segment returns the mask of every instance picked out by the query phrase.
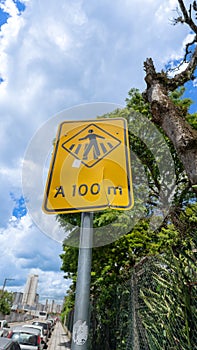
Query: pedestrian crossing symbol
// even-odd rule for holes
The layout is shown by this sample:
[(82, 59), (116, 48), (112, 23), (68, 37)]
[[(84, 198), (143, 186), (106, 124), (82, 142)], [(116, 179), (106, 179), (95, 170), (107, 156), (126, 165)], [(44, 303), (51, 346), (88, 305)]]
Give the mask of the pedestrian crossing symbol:
[(82, 121), (66, 121), (60, 124), (57, 134), (45, 189), (43, 204), (43, 211), (48, 214), (66, 213), (103, 210), (108, 208), (122, 210), (126, 210), (131, 209), (134, 203), (132, 185), (128, 133), (126, 120), (122, 118), (108, 118)]
[(78, 133), (62, 144), (62, 146), (65, 150), (71, 154), (77, 159), (81, 160), (81, 161), (85, 166), (90, 168), (92, 167), (111, 152), (117, 147), (121, 144), (121, 141), (116, 137), (104, 130), (99, 126), (93, 123), (88, 125)]

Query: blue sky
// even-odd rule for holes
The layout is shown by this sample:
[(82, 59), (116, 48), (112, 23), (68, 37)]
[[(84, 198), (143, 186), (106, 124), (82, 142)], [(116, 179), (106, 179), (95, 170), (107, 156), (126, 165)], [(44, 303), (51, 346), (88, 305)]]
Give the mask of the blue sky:
[[(62, 300), (68, 285), (60, 271), (62, 246), (60, 240), (48, 237), (35, 223), (24, 202), (22, 180), (22, 170), (24, 158), (32, 140), (44, 124), (48, 123), (60, 111), (80, 104), (98, 102), (107, 102), (124, 105), (129, 90), (133, 87), (141, 90), (145, 89), (143, 63), (146, 57), (152, 57), (158, 70), (163, 68), (170, 62), (174, 62), (182, 57), (185, 40), (190, 37), (188, 28), (182, 25), (172, 26), (170, 22), (177, 4), (177, 0), (117, 0), (113, 2), (109, 0), (60, 0), (21, 0), (20, 2), (11, 0), (0, 0), (0, 23), (1, 27), (0, 38), (0, 114), (1, 118), (0, 141), (1, 156), (0, 161), (1, 200), (0, 223), (0, 286), (6, 278), (15, 278), (8, 283), (11, 290), (23, 291), (25, 281), (29, 273), (37, 273), (39, 277), (39, 292), (42, 298), (48, 297)], [(196, 101), (196, 81), (189, 85), (188, 94)], [(44, 190), (44, 179), (42, 185)]]

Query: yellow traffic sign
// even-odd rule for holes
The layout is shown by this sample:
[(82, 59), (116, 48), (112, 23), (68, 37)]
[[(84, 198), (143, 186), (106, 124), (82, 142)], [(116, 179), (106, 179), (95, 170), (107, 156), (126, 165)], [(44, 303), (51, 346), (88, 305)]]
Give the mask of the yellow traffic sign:
[(132, 187), (130, 157), (127, 126), (126, 120), (122, 118), (110, 118), (106, 119), (102, 119), (82, 121), (66, 121), (60, 124), (57, 135), (47, 180), (43, 204), (44, 213), (50, 214), (80, 212), (103, 210), (107, 208), (122, 210), (126, 210), (131, 209), (134, 203)]

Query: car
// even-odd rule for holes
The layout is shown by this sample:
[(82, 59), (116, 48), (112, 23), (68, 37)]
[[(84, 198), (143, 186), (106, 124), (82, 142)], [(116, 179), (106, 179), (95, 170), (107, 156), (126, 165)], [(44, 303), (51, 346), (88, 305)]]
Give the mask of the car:
[(33, 321), (32, 324), (33, 325), (35, 325), (43, 327), (44, 331), (44, 335), (48, 338), (47, 339), (50, 337), (50, 333), (49, 326), (47, 322), (42, 320), (35, 320), (37, 321)]
[(43, 349), (47, 348), (47, 337), (44, 333), (44, 330), (42, 326), (35, 325), (29, 324), (25, 324), (21, 326), (27, 328), (32, 329), (36, 329), (40, 331), (41, 342), (43, 345)]
[(21, 348), (19, 344), (17, 343), (19, 342), (16, 342), (10, 339), (3, 337), (4, 338), (0, 338), (0, 350), (21, 350)]
[(46, 320), (48, 316), (48, 313), (45, 311), (39, 311), (38, 313), (38, 317), (41, 321), (41, 319)]
[(19, 326), (11, 329), (8, 335), (8, 338), (18, 342), (21, 348), (21, 350), (43, 350), (43, 345), (41, 342), (41, 338), (40, 331), (37, 329), (28, 328), (28, 327)]
[(0, 320), (0, 337), (7, 337), (8, 332), (9, 330), (9, 326), (7, 322), (7, 320), (3, 319), (4, 320)]
[(52, 326), (50, 326), (52, 331), (54, 330), (55, 326), (55, 320), (51, 318), (49, 318), (46, 320), (50, 325)]
[(53, 325), (51, 321), (47, 319), (46, 322), (48, 324), (49, 332), (49, 338), (51, 336), (53, 329)]

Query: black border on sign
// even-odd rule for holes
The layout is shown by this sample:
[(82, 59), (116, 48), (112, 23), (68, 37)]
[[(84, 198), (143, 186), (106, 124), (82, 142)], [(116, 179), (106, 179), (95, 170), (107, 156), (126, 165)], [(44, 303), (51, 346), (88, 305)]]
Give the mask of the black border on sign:
[[(79, 212), (104, 210), (108, 208), (113, 209), (122, 209), (126, 210), (127, 208), (131, 209), (130, 207), (132, 203), (133, 191), (131, 191), (132, 186), (131, 185), (131, 171), (129, 168), (129, 154), (128, 150), (129, 146), (126, 132), (127, 130), (127, 124), (125, 118), (110, 118), (106, 119), (91, 120), (71, 121), (65, 121), (60, 124), (57, 136), (57, 140), (50, 166), (49, 172), (43, 204), (43, 208), (46, 213), (52, 214), (56, 214), (61, 213), (59, 214), (70, 213)], [(63, 124), (70, 123), (76, 123), (90, 122), (91, 126), (95, 121), (96, 123), (103, 122), (110, 122), (108, 121), (119, 120), (123, 121), (124, 133), (125, 154), (126, 160), (126, 168), (128, 176), (127, 177), (128, 186), (129, 202), (127, 206), (119, 206), (111, 205), (107, 204), (98, 206), (90, 206), (75, 208), (48, 209), (47, 206), (51, 183), (53, 175), (54, 166), (60, 141), (60, 137)], [(107, 133), (109, 132), (104, 131)], [(133, 203), (134, 205), (134, 200)]]
[[(119, 139), (112, 135), (111, 134), (100, 127), (93, 123), (91, 123), (85, 127), (76, 134), (62, 144), (61, 146), (76, 159), (80, 160), (83, 165), (89, 168), (91, 168), (95, 165), (101, 160), (105, 158), (108, 154), (115, 150), (121, 143), (121, 141)], [(86, 163), (74, 154), (74, 153), (64, 146), (67, 143), (78, 135), (85, 130), (91, 127), (91, 126), (95, 126), (98, 130), (99, 129), (106, 134), (117, 141), (118, 141), (118, 143), (114, 148), (110, 150), (106, 153), (105, 153), (103, 157), (102, 157), (97, 160), (91, 165), (86, 164)]]

